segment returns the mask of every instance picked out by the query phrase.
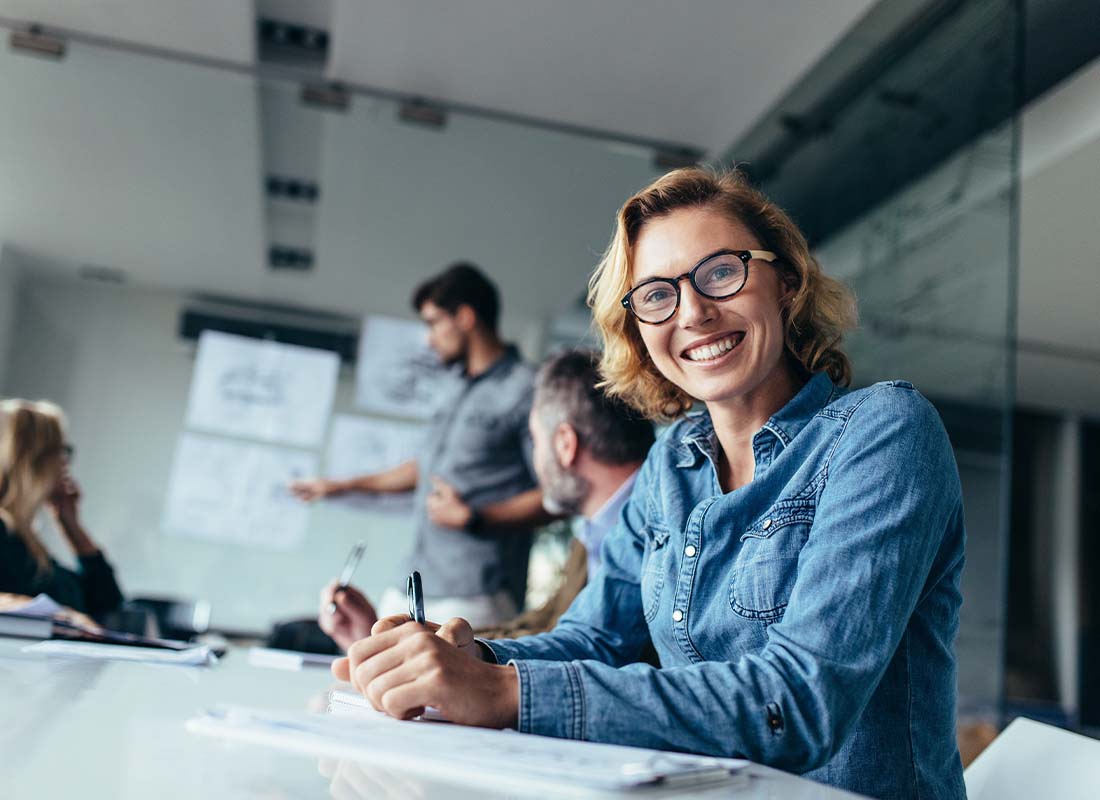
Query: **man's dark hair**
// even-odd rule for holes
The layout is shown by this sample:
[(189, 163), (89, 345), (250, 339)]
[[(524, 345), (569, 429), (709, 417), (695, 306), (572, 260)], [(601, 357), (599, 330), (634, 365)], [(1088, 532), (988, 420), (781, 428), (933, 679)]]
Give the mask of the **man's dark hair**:
[(535, 381), (535, 400), (536, 418), (549, 434), (562, 422), (572, 426), (577, 433), (580, 445), (584, 447), (599, 461), (609, 464), (626, 464), (644, 460), (655, 439), (653, 425), (620, 400), (607, 394), (596, 385), (602, 380), (598, 370), (599, 354), (589, 350), (576, 349), (565, 351), (549, 358), (540, 368)]
[(425, 303), (429, 302), (452, 315), (463, 305), (469, 306), (482, 324), (490, 331), (496, 332), (499, 312), (499, 299), (497, 287), (479, 268), (467, 262), (459, 262), (450, 266), (440, 274), (422, 283), (416, 290), (412, 299), (413, 309), (419, 312)]

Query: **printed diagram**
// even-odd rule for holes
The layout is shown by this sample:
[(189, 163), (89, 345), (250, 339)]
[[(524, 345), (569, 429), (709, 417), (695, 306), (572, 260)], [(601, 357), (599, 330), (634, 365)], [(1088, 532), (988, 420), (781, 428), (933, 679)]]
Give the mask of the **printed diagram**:
[(201, 336), (191, 385), (186, 424), (191, 429), (301, 447), (317, 447), (321, 445), (334, 398), (339, 369), (339, 357), (332, 352), (206, 331)]
[(259, 407), (277, 408), (285, 403), (286, 394), (284, 383), (288, 378), (280, 371), (264, 372), (252, 365), (228, 370), (219, 377), (219, 390), (225, 403)]
[(357, 405), (365, 411), (424, 420), (430, 418), (453, 388), (455, 379), (441, 364), (426, 342), (424, 325), (418, 322), (372, 315), (364, 320), (360, 341), (357, 377)]

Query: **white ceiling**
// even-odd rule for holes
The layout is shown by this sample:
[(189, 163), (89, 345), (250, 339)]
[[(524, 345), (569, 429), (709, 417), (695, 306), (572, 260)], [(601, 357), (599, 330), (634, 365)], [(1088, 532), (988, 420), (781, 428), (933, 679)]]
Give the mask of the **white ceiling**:
[(520, 2), (516, 0), (313, 0), (189, 0), (180, 3), (133, 0), (0, 0), (0, 18), (31, 21), (119, 40), (237, 62), (255, 61), (254, 29), (256, 12), (331, 30), (330, 78), (562, 123), (721, 151), (747, 129), (874, 5), (878, 0), (690, 0), (686, 4), (655, 0), (557, 0), (553, 2)]
[(262, 176), (258, 145), (257, 94), (251, 78), (218, 70), (86, 46), (73, 46), (62, 62), (20, 55), (0, 46), (0, 108), (20, 111), (0, 113), (0, 239), (41, 263), (62, 263), (69, 272), (86, 263), (125, 270), (137, 282), (158, 285), (204, 284), (223, 292), (262, 292)]
[(252, 0), (191, 0), (171, 2), (152, 0), (6, 0), (0, 0), (0, 17), (35, 23), (132, 43), (234, 62), (251, 63), (255, 58), (254, 30), (255, 20)]
[(357, 83), (557, 121), (696, 146), (717, 153), (737, 139), (871, 7), (877, 0), (692, 0), (676, 3), (659, 0), (556, 0), (552, 2), (518, 2), (514, 0), (333, 0), (331, 77)]

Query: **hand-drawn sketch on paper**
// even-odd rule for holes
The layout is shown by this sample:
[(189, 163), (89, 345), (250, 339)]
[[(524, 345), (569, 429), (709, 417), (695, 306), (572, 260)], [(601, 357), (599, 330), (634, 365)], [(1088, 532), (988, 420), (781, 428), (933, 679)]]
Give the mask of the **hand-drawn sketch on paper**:
[(242, 337), (206, 330), (201, 336), (191, 386), (186, 423), (190, 429), (305, 447), (316, 447), (321, 444), (333, 402), (339, 370), (339, 357), (333, 352)]
[[(333, 420), (328, 449), (326, 477), (341, 479), (384, 471), (421, 455), (426, 435), (426, 427), (420, 424), (375, 419), (350, 415), (336, 415)], [(383, 513), (409, 513), (412, 508), (413, 492), (395, 494), (377, 494), (353, 493), (331, 498), (330, 502), (339, 504), (351, 509)]]
[(379, 316), (369, 316), (364, 319), (360, 340), (357, 373), (357, 405), (364, 410), (376, 413), (419, 419), (429, 419), (454, 388), (455, 379), (440, 362), (437, 356), (426, 343), (424, 325), (418, 322)]
[(184, 433), (178, 439), (162, 526), (169, 534), (275, 549), (292, 549), (304, 541), (309, 519), (309, 508), (292, 496), (287, 487), (289, 481), (316, 475), (318, 458), (312, 453), (264, 445), (246, 443), (193, 433)]

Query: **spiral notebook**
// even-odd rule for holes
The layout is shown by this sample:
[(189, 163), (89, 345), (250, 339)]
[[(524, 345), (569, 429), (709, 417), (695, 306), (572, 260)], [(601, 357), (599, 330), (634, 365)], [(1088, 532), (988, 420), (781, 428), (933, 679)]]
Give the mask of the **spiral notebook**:
[(382, 715), (343, 715), (276, 712), (237, 706), (221, 706), (209, 709), (186, 725), (194, 733), (265, 745), (331, 759), (348, 759), (391, 771), (406, 770), (420, 776), (470, 784), (537, 790), (553, 785), (558, 793), (585, 795), (595, 791), (620, 791), (660, 785), (701, 785), (736, 780), (749, 762), (553, 738), (450, 724), (440, 725), (398, 720)]

